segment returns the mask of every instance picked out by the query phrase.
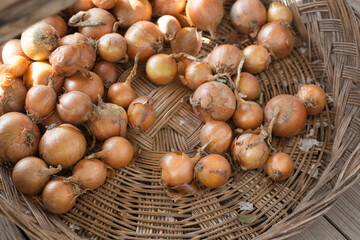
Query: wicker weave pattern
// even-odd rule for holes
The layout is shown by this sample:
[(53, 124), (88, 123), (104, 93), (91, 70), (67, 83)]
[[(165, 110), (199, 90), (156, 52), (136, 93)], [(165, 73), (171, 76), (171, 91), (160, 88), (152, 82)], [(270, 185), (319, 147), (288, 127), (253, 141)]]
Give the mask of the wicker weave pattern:
[[(178, 239), (263, 239), (286, 238), (299, 232), (330, 208), (335, 199), (355, 181), (360, 167), (360, 93), (359, 42), (360, 36), (356, 18), (350, 9), (344, 5), (343, 0), (313, 1), (305, 1), (286, 0), (294, 14), (295, 25), (299, 35), (308, 46), (300, 46), (287, 58), (273, 61), (268, 69), (256, 76), (262, 85), (265, 101), (276, 95), (283, 93), (295, 94), (301, 84), (312, 82), (320, 83), (326, 87), (329, 103), (325, 111), (319, 115), (309, 118), (306, 127), (302, 133), (290, 139), (273, 138), (273, 145), (290, 154), (295, 162), (295, 172), (284, 184), (276, 184), (267, 177), (263, 169), (248, 171), (237, 171), (226, 185), (218, 189), (208, 190), (201, 196), (187, 196), (174, 201), (168, 196), (160, 182), (160, 169), (157, 162), (165, 151), (184, 151), (192, 155), (199, 144), (199, 136), (202, 123), (181, 100), (189, 96), (189, 90), (176, 81), (164, 87), (156, 87), (145, 78), (144, 64), (139, 66), (137, 77), (132, 84), (138, 96), (148, 95), (153, 98), (158, 120), (156, 124), (146, 132), (129, 131), (128, 136), (142, 150), (136, 162), (129, 166), (116, 172), (116, 176), (110, 179), (100, 188), (80, 196), (75, 206), (69, 213), (59, 216), (48, 214), (32, 199), (18, 192), (12, 184), (10, 167), (4, 166), (0, 168), (1, 181), (0, 212), (23, 228), (30, 237), (37, 239), (137, 239), (141, 238)], [(202, 54), (210, 52), (215, 45), (221, 43), (236, 43), (228, 14), (218, 29), (218, 36), (226, 36), (216, 42), (205, 38)], [(239, 201), (249, 201), (255, 206), (251, 213), (259, 216), (253, 224), (241, 224), (237, 219), (237, 215), (250, 213), (239, 208)], [(304, 138), (316, 138), (320, 143), (306, 152), (299, 150), (299, 141)], [(117, 66), (123, 82), (129, 74), (131, 63)], [(224, 6), (229, 9), (231, 2)], [(245, 47), (248, 43), (239, 46)]]

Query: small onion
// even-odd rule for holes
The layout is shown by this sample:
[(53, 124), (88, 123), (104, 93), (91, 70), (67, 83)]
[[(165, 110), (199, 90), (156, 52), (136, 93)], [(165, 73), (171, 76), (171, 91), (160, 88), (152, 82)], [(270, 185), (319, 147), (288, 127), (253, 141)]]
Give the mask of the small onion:
[(53, 15), (53, 16), (48, 17), (40, 21), (50, 24), (53, 28), (54, 27), (57, 32), (59, 36), (60, 37), (64, 37), (67, 33), (68, 29), (67, 24), (63, 18), (61, 16), (57, 15)]
[(142, 96), (132, 101), (128, 108), (127, 112), (129, 121), (129, 124), (134, 128), (136, 128), (142, 131), (146, 131), (154, 125), (156, 121), (156, 113), (154, 108), (149, 103), (150, 99), (146, 96)]
[(21, 47), (21, 43), (20, 39), (12, 39), (10, 40), (9, 40), (3, 44), (2, 45), (1, 55), (0, 58), (4, 64), (7, 64), (11, 57), (16, 56), (22, 56), (28, 59), (29, 59), (23, 51)]
[(66, 9), (65, 8), (65, 13), (68, 18), (72, 17), (72, 16), (81, 11), (86, 11), (95, 7), (92, 1), (93, 0), (78, 0), (76, 3), (70, 6)]
[(209, 82), (215, 80), (214, 76), (213, 76), (211, 67), (208, 64), (194, 61), (195, 62), (190, 63), (186, 68), (184, 77), (180, 77), (180, 79), (184, 85), (188, 87), (192, 90), (196, 90), (199, 86), (206, 82)]
[(37, 121), (48, 116), (55, 108), (56, 105), (57, 95), (53, 88), (52, 87), (50, 83), (48, 86), (42, 85), (37, 85), (30, 88), (26, 95), (25, 104), (25, 106), (30, 117)]
[(154, 13), (160, 15), (172, 15), (177, 14), (181, 12), (185, 9), (186, 0), (154, 0), (153, 3)]
[(154, 23), (147, 21), (139, 21), (132, 25), (127, 31), (124, 36), (127, 43), (127, 51), (128, 55), (131, 59), (135, 59), (136, 54), (143, 49), (139, 57), (139, 62), (145, 62), (149, 57), (162, 50), (163, 46), (163, 37), (162, 33), (158, 27)]
[(270, 22), (263, 26), (258, 34), (257, 38), (258, 44), (263, 46), (268, 49), (273, 56), (277, 58), (281, 58), (285, 57), (289, 55), (293, 49), (295, 44), (295, 38), (290, 28), (289, 28), (284, 24), (280, 22)]
[(97, 74), (102, 80), (105, 87), (109, 88), (110, 86), (116, 82), (117, 78), (117, 71), (113, 63), (105, 61), (100, 61), (96, 63), (93, 69), (93, 72)]
[(0, 117), (0, 158), (4, 161), (15, 163), (21, 159), (25, 157), (34, 155), (37, 153), (40, 137), (40, 131), (36, 124), (28, 117), (22, 113), (14, 112), (10, 112), (5, 114)]
[(5, 76), (1, 76), (0, 79), (0, 116), (5, 113), (10, 112), (23, 112), (24, 110), (25, 102), (27, 91), (25, 86), (22, 80), (18, 78), (7, 77)]
[(319, 113), (325, 108), (326, 102), (326, 94), (322, 88), (318, 86), (313, 84), (308, 84), (310, 85), (305, 85), (300, 88), (297, 94), (297, 96), (300, 100), (305, 105), (307, 112), (308, 115), (315, 115)]
[(261, 72), (266, 69), (269, 64), (271, 60), (270, 54), (266, 48), (260, 45), (248, 45), (244, 50), (245, 61), (244, 62), (244, 70), (250, 73), (255, 74)]
[(181, 28), (181, 26), (179, 22), (174, 16), (168, 15), (164, 15), (157, 20), (157, 24), (160, 30), (163, 34), (166, 41), (170, 41), (174, 39), (176, 35), (176, 34)]
[(171, 42), (171, 47), (173, 52), (176, 53), (185, 53), (194, 56), (198, 55), (201, 49), (202, 43), (202, 33), (197, 31), (197, 29), (192, 27), (184, 27), (177, 32), (175, 37)]
[(62, 125), (55, 127), (47, 129), (45, 133), (40, 140), (39, 147), (39, 153), (41, 158), (50, 165), (61, 165), (64, 169), (72, 166), (78, 161), (82, 158), (85, 153), (86, 149), (86, 140), (80, 130), (74, 126), (70, 124), (62, 124)]
[(24, 30), (21, 36), (21, 47), (24, 52), (30, 59), (35, 60), (46, 60), (54, 49), (58, 47), (57, 40), (60, 38), (55, 28), (49, 24), (44, 22), (39, 22)]
[(117, 25), (122, 28), (128, 28), (135, 23), (141, 21), (150, 21), (152, 13), (152, 9), (151, 5), (148, 0), (117, 0), (117, 4), (116, 5), (112, 10), (112, 12), (116, 19), (118, 20)]
[(126, 52), (127, 50), (127, 46), (126, 41), (123, 36), (117, 33), (109, 33), (104, 35), (98, 40), (97, 47), (100, 57), (106, 61), (112, 62), (116, 62), (119, 61), (124, 62), (128, 61), (128, 56)]
[(195, 168), (195, 174), (197, 179), (205, 186), (211, 188), (215, 188), (219, 187), (223, 185), (227, 182), (230, 177), (231, 173), (231, 167), (227, 159), (220, 155), (216, 154), (211, 154), (201, 159), (196, 163)]
[(50, 212), (57, 214), (62, 214), (70, 211), (76, 202), (76, 198), (80, 192), (80, 191), (76, 189), (74, 185), (69, 183), (64, 183), (65, 178), (59, 177), (52, 180), (46, 184), (42, 192), (41, 197), (42, 202), (45, 209)]
[(192, 25), (201, 30), (209, 31), (212, 37), (215, 38), (215, 32), (216, 28), (220, 23), (224, 15), (224, 10), (222, 0), (188, 0), (186, 6), (186, 15), (191, 25)]
[(47, 164), (41, 159), (36, 157), (30, 156), (31, 157), (26, 157), (17, 162), (14, 168), (12, 173), (12, 177), (15, 187), (21, 192), (25, 194), (31, 195), (35, 195), (40, 193), (45, 185), (50, 179), (50, 176), (57, 173), (62, 169), (60, 165), (58, 168), (48, 168)]
[(258, 31), (266, 22), (266, 10), (264, 6), (261, 1), (257, 0), (237, 0), (233, 5), (230, 12), (230, 16), (232, 24), (233, 24), (238, 32), (242, 34), (250, 34)]
[(278, 152), (270, 156), (266, 163), (266, 171), (270, 178), (271, 178), (276, 181), (282, 181), (286, 179), (292, 174), (293, 170), (293, 161), (289, 155), (287, 154), (282, 152)]
[(118, 105), (126, 109), (127, 109), (131, 102), (136, 98), (136, 94), (132, 87), (131, 86), (130, 81), (125, 81), (124, 83), (120, 82), (114, 84), (110, 86), (107, 96), (110, 102)]
[(124, 167), (130, 163), (132, 161), (134, 153), (134, 150), (130, 142), (126, 139), (122, 137), (115, 136), (110, 138), (105, 141), (102, 147), (102, 151), (92, 154), (86, 157), (86, 159), (97, 158), (104, 160), (104, 162), (113, 168), (120, 168)]
[[(296, 97), (289, 95), (283, 94), (272, 98), (266, 105), (264, 111), (264, 123), (270, 123), (273, 118), (276, 117), (276, 121), (273, 127), (272, 132), (275, 136), (284, 137), (290, 137), (295, 135), (299, 133), (304, 127), (306, 123), (307, 117), (307, 113), (305, 108), (302, 102)], [(279, 109), (279, 113), (275, 117), (274, 114), (277, 107)]]
[(214, 81), (203, 84), (197, 88), (190, 100), (190, 102), (193, 107), (194, 112), (202, 118), (204, 113), (208, 113), (214, 120), (225, 121), (231, 118), (235, 110), (236, 106), (236, 100), (234, 95), (231, 89), (225, 84)]
[(92, 0), (93, 4), (97, 7), (103, 9), (110, 9), (114, 7), (116, 6), (114, 5), (116, 5), (118, 1), (116, 0)]
[(216, 47), (212, 50), (208, 57), (208, 62), (207, 62), (213, 70), (217, 73), (228, 73), (232, 75), (238, 67), (243, 57), (243, 52), (238, 48), (232, 45), (225, 44)]
[(292, 24), (293, 20), (293, 16), (291, 10), (281, 2), (272, 2), (269, 7), (267, 15), (267, 21), (270, 22), (278, 21), (281, 22), (285, 22), (290, 25)]
[(147, 60), (146, 65), (146, 74), (148, 79), (152, 82), (158, 85), (164, 85), (168, 84), (173, 81), (174, 81), (177, 75), (177, 65), (173, 57), (169, 55), (165, 54), (157, 54), (152, 56)]
[(245, 100), (254, 100), (260, 97), (261, 89), (258, 80), (251, 74), (246, 72), (242, 72), (240, 73), (240, 77), (241, 78), (237, 79), (237, 75), (234, 75), (233, 80), (235, 82), (236, 88), (240, 90), (240, 92), (245, 94), (246, 95)]
[(7, 62), (6, 69), (8, 73), (14, 77), (20, 77), (25, 74), (28, 69), (28, 67), (30, 63), (26, 57), (20, 56), (16, 55), (18, 56), (12, 56)]

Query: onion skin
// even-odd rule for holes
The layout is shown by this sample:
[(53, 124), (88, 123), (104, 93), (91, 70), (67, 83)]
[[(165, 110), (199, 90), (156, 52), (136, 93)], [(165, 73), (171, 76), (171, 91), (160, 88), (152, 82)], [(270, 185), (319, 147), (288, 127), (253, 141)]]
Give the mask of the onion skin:
[(112, 10), (112, 12), (115, 17), (118, 21), (118, 26), (125, 29), (130, 27), (131, 26), (135, 23), (141, 21), (150, 21), (152, 13), (152, 9), (151, 5), (148, 0), (117, 0), (117, 4), (116, 5)]
[(236, 105), (236, 100), (234, 95), (230, 88), (224, 84), (214, 81), (203, 84), (197, 88), (189, 102), (192, 104), (194, 112), (202, 118), (203, 118), (203, 112), (210, 114), (213, 120), (226, 121), (231, 118), (235, 111)]
[(266, 10), (264, 6), (261, 1), (257, 0), (237, 0), (233, 5), (230, 11), (230, 15), (231, 21), (237, 31), (242, 34), (250, 34), (255, 32), (259, 30), (266, 22)]
[(84, 93), (88, 95), (93, 103), (97, 103), (98, 101), (98, 95), (103, 96), (104, 92), (104, 87), (103, 83), (101, 79), (98, 75), (93, 72), (90, 72), (90, 78), (81, 73), (77, 73), (71, 76), (72, 77), (67, 77), (64, 83), (63, 88), (66, 92), (75, 91), (79, 91)]
[(158, 85), (165, 85), (170, 83), (175, 80), (175, 79), (177, 75), (177, 65), (173, 57), (170, 56), (165, 54), (157, 54), (152, 56), (147, 60), (146, 65), (146, 74), (148, 79), (152, 82)]
[(310, 85), (305, 85), (300, 88), (297, 94), (297, 96), (304, 105), (306, 109), (308, 115), (315, 115), (320, 113), (325, 108), (326, 102), (326, 94), (322, 88), (318, 86), (313, 84), (308, 84)]
[(57, 95), (55, 91), (54, 91), (52, 87), (43, 85), (38, 85), (31, 88), (30, 88), (26, 95), (25, 104), (28, 114), (35, 119), (38, 120), (47, 116), (54, 110), (56, 105)]
[(136, 99), (136, 94), (134, 90), (132, 88), (130, 84), (125, 82), (123, 83), (118, 82), (110, 86), (107, 96), (109, 101), (122, 107), (125, 109), (127, 109), (131, 102)]
[(211, 154), (199, 160), (199, 161), (195, 166), (195, 174), (197, 179), (205, 186), (211, 188), (215, 188), (219, 187), (223, 185), (227, 182), (230, 177), (231, 171), (231, 167), (227, 159), (220, 155), (216, 154)]
[(2, 76), (4, 77), (0, 77), (0, 116), (8, 112), (23, 112), (24, 110), (25, 102), (27, 91), (25, 86), (24, 85), (23, 81), (20, 80), (22, 79), (16, 78), (6, 77)]
[(191, 25), (192, 25), (201, 30), (208, 31), (214, 39), (216, 28), (220, 23), (224, 15), (224, 10), (222, 0), (188, 0), (186, 6), (186, 15)]
[(206, 82), (210, 82), (210, 81), (214, 80), (214, 76), (212, 74), (212, 70), (210, 66), (208, 64), (200, 62), (196, 62), (194, 61), (187, 66), (185, 70), (185, 74), (184, 78), (179, 77), (181, 78), (180, 79), (184, 85), (188, 87), (192, 90), (196, 90), (199, 86)]
[(28, 69), (28, 66), (30, 63), (27, 58), (26, 58), (22, 56), (13, 56), (8, 60), (8, 64), (6, 65), (6, 69), (9, 74), (14, 77), (20, 77), (25, 74), (25, 73)]
[(276, 181), (282, 181), (286, 179), (292, 174), (293, 170), (293, 161), (289, 155), (285, 153), (281, 152), (274, 154), (270, 156), (266, 163), (266, 171), (270, 178), (271, 178)]
[(270, 22), (278, 21), (281, 22), (285, 22), (290, 25), (292, 24), (293, 20), (293, 16), (291, 10), (281, 2), (272, 2), (269, 7), (267, 15), (267, 21)]
[(34, 195), (39, 194), (45, 185), (50, 179), (51, 175), (55, 174), (61, 170), (61, 165), (57, 168), (48, 168), (47, 164), (41, 159), (33, 156), (29, 156), (24, 158), (17, 162), (14, 168), (12, 173), (12, 177), (15, 187), (22, 193), (30, 195)]
[(51, 16), (46, 18), (40, 21), (50, 24), (53, 28), (54, 27), (58, 34), (60, 38), (64, 37), (67, 34), (68, 30), (67, 24), (63, 18), (56, 14), (56, 15)]
[(295, 44), (295, 39), (294, 35), (291, 30), (282, 23), (278, 22), (270, 22), (263, 26), (259, 32), (257, 38), (258, 44), (263, 46), (268, 49), (273, 56), (277, 58), (281, 58), (285, 57), (289, 55), (293, 49)]
[(166, 41), (170, 41), (174, 39), (176, 35), (176, 34), (181, 28), (181, 26), (179, 22), (174, 16), (168, 15), (164, 15), (157, 20), (157, 24), (160, 30), (163, 34)]
[(96, 7), (104, 9), (110, 9), (114, 7), (116, 6), (114, 5), (116, 5), (118, 1), (116, 0), (92, 0), (93, 3)]
[(243, 99), (248, 100), (254, 100), (260, 97), (261, 89), (258, 81), (252, 74), (245, 72), (241, 72), (240, 74), (240, 78), (241, 79), (237, 80), (237, 75), (233, 75), (235, 76), (232, 78), (235, 83), (236, 87), (241, 91), (239, 92), (246, 94), (246, 98)]
[(201, 132), (200, 136), (201, 140), (201, 145), (203, 145), (209, 142), (210, 142), (206, 149), (208, 151), (211, 153), (218, 154), (222, 154), (226, 152), (229, 148), (232, 141), (232, 136), (233, 138), (231, 127), (226, 123), (222, 121), (215, 121), (210, 118), (206, 119), (206, 124), (201, 128)]
[(40, 137), (40, 131), (36, 124), (32, 121), (25, 115), (21, 113), (15, 112), (10, 112), (5, 114), (0, 117), (0, 158), (4, 161), (15, 163), (21, 159), (28, 156), (37, 154)]
[(141, 131), (145, 131), (152, 127), (155, 124), (156, 120), (156, 113), (154, 108), (149, 103), (150, 99), (146, 96), (142, 96), (132, 101), (128, 108), (127, 112), (129, 121), (129, 124), (134, 128), (140, 129)]
[(100, 61), (96, 63), (93, 69), (93, 72), (97, 74), (102, 80), (104, 84), (105, 87), (108, 88), (113, 84), (116, 82), (118, 76), (117, 75), (117, 71), (113, 63), (105, 61)]
[(236, 126), (237, 127), (242, 129), (245, 130), (249, 129), (254, 130), (256, 129), (262, 124), (263, 120), (263, 111), (259, 104), (255, 102), (251, 101), (243, 101), (238, 103), (238, 106), (233, 116), (233, 121)]
[(208, 57), (208, 61), (207, 62), (212, 69), (217, 73), (227, 73), (232, 74), (238, 67), (241, 61), (243, 56), (243, 52), (238, 48), (232, 45), (225, 44), (216, 47), (212, 50)]
[[(127, 51), (128, 55), (131, 59), (135, 59), (136, 54), (143, 49), (139, 56), (139, 61), (144, 62), (150, 57), (161, 50), (163, 47), (163, 37), (162, 33), (158, 27), (154, 23), (146, 21), (139, 21), (132, 25), (127, 31), (124, 36), (127, 43), (127, 47), (128, 47)], [(145, 49), (143, 48), (148, 47)]]
[(50, 165), (61, 165), (64, 169), (72, 166), (78, 161), (82, 158), (85, 153), (86, 149), (86, 140), (80, 130), (74, 126), (70, 124), (63, 124), (53, 128), (48, 128), (47, 130), (40, 140), (39, 147), (39, 155), (44, 161)]
[(75, 191), (73, 184), (64, 183), (65, 178), (59, 177), (52, 180), (46, 184), (43, 190), (41, 197), (42, 202), (45, 209), (50, 212), (57, 214), (62, 214), (70, 211), (76, 202), (77, 193)]
[(10, 40), (9, 40), (2, 45), (1, 56), (2, 61), (4, 64), (8, 64), (11, 57), (16, 56), (22, 56), (26, 58), (27, 59), (29, 59), (23, 51), (21, 47), (21, 43), (20, 39), (12, 39)]
[(307, 115), (306, 110), (302, 102), (296, 97), (290, 95), (282, 94), (270, 99), (266, 105), (264, 111), (264, 123), (270, 123), (273, 116), (274, 109), (278, 106), (280, 107), (280, 111), (276, 119), (276, 121), (273, 127), (272, 132), (275, 136), (282, 137), (290, 137), (295, 135), (299, 133), (304, 127), (306, 123)]
[(122, 61), (126, 62), (128, 60), (128, 56), (126, 52), (127, 50), (127, 45), (126, 41), (123, 36), (117, 33), (109, 33), (104, 35), (100, 38), (98, 42), (97, 47), (100, 57), (106, 61), (113, 62)]
[(202, 43), (202, 33), (197, 31), (197, 29), (192, 27), (184, 27), (177, 32), (175, 37), (171, 42), (171, 47), (173, 52), (176, 53), (185, 53), (194, 56), (198, 55), (201, 49)]
[(254, 146), (252, 147), (248, 147), (249, 144), (259, 141), (262, 137), (262, 135), (257, 135), (250, 133), (246, 133), (234, 139), (231, 148), (231, 156), (236, 160), (239, 165), (243, 170), (254, 169), (258, 168), (265, 164), (266, 160), (268, 159), (269, 153), (269, 148), (266, 143), (262, 141)]
[(153, 3), (154, 13), (160, 15), (172, 15), (177, 14), (181, 12), (185, 9), (186, 0), (154, 0)]
[(44, 60), (48, 59), (50, 54), (54, 49), (58, 47), (57, 40), (60, 38), (55, 28), (48, 24), (44, 22), (39, 22), (27, 28), (22, 34), (21, 37), (21, 47), (24, 52), (30, 59), (39, 61), (40, 60)]
[(83, 189), (86, 189), (93, 190), (99, 187), (105, 182), (107, 175), (108, 168), (106, 166), (103, 162), (97, 159), (82, 159), (75, 165), (72, 171), (72, 174), (71, 179), (76, 183)]
[(243, 52), (245, 57), (244, 68), (245, 71), (250, 73), (253, 74), (259, 73), (266, 69), (270, 63), (271, 59), (270, 55), (267, 49), (264, 47), (260, 45), (250, 45), (245, 48)]

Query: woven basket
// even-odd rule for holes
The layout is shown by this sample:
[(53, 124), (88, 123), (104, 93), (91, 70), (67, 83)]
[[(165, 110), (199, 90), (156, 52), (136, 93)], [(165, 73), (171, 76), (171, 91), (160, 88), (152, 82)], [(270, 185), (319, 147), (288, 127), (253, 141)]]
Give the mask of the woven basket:
[[(144, 76), (144, 65), (139, 66), (136, 79), (132, 84), (138, 96), (148, 95), (153, 98), (158, 120), (154, 126), (146, 132), (135, 133), (129, 130), (128, 137), (142, 149), (135, 163), (116, 172), (116, 176), (110, 179), (100, 188), (80, 196), (74, 208), (69, 212), (60, 216), (50, 214), (44, 211), (39, 203), (32, 198), (19, 193), (14, 187), (11, 177), (11, 168), (5, 165), (1, 166), (0, 212), (23, 229), (30, 238), (39, 239), (184, 239), (283, 239), (296, 234), (308, 226), (330, 208), (339, 195), (351, 186), (356, 179), (360, 166), (360, 72), (359, 45), (360, 37), (357, 19), (352, 10), (341, 0), (287, 0), (286, 3), (293, 12), (299, 43), (291, 55), (283, 59), (273, 61), (268, 69), (256, 76), (262, 85), (265, 101), (281, 93), (295, 94), (300, 85), (306, 83), (319, 83), (325, 88), (328, 96), (328, 106), (320, 115), (309, 117), (305, 130), (298, 135), (289, 139), (273, 138), (273, 145), (290, 154), (295, 162), (295, 173), (284, 183), (276, 184), (268, 177), (263, 169), (237, 172), (224, 187), (208, 190), (200, 196), (186, 196), (175, 201), (164, 191), (164, 187), (160, 184), (160, 169), (157, 162), (164, 152), (176, 150), (194, 154), (199, 144), (199, 133), (202, 123), (180, 100), (189, 96), (189, 90), (176, 81), (166, 86), (158, 87), (149, 82)], [(227, 13), (216, 34), (223, 40), (213, 41), (205, 33), (202, 54), (209, 53), (216, 44), (237, 42)], [(257, 220), (249, 224), (242, 224), (236, 216), (250, 213), (257, 215)], [(299, 149), (302, 139), (316, 139), (318, 143), (305, 152)], [(117, 66), (122, 81), (130, 74), (131, 63)], [(251, 202), (255, 208), (251, 211), (240, 209), (240, 201)], [(233, 1), (226, 1), (225, 8), (229, 10)], [(240, 49), (246, 47), (250, 42), (240, 45)]]

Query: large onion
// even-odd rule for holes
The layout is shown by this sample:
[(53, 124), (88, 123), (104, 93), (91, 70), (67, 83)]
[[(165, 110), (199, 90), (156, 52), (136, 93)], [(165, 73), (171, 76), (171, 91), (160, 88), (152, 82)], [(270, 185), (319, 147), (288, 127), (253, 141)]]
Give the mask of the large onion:
[(118, 20), (117, 25), (122, 28), (128, 28), (135, 23), (139, 21), (150, 21), (150, 20), (152, 13), (152, 9), (151, 5), (148, 0), (117, 0), (117, 4), (116, 5), (112, 10), (112, 12), (116, 19)]
[(207, 62), (213, 70), (217, 73), (226, 73), (233, 74), (237, 69), (243, 57), (243, 52), (238, 48), (232, 45), (225, 44), (216, 47), (212, 50), (208, 57), (208, 62)]
[(6, 161), (15, 163), (21, 159), (25, 157), (34, 155), (37, 153), (40, 137), (40, 131), (36, 124), (32, 121), (25, 115), (21, 113), (15, 112), (11, 112), (5, 114), (0, 117), (0, 159)]

